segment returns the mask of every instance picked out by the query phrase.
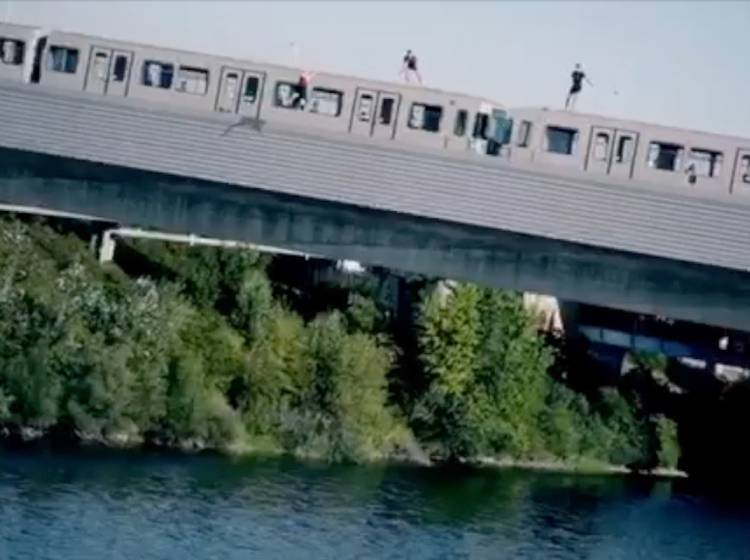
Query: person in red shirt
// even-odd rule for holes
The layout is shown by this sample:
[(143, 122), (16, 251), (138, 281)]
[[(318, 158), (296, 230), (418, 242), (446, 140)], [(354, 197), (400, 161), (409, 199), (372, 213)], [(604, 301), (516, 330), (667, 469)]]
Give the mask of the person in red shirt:
[(308, 89), (311, 83), (314, 73), (307, 71), (303, 71), (300, 75), (298, 83), (296, 87), (295, 97), (292, 103), (292, 107), (304, 109), (307, 103), (308, 95)]

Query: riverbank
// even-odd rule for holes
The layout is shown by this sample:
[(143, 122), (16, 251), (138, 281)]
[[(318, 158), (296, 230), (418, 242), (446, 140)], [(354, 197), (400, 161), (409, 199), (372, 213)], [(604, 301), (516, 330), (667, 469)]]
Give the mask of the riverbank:
[[(288, 458), (304, 461), (326, 461), (323, 455), (295, 454), (281, 448), (267, 445), (235, 444), (221, 448), (209, 448), (203, 442), (194, 440), (167, 444), (163, 442), (146, 442), (141, 438), (132, 439), (122, 434), (113, 434), (107, 439), (78, 433), (76, 438), (62, 438), (46, 435), (40, 430), (26, 427), (12, 433), (8, 428), (0, 429), (0, 443), (15, 449), (34, 449), (40, 446), (53, 449), (59, 448), (67, 451), (79, 449), (86, 450), (138, 451), (148, 450), (172, 453), (177, 452), (186, 457), (205, 454), (247, 459)], [(614, 465), (586, 459), (567, 462), (551, 459), (546, 460), (520, 459), (509, 457), (477, 457), (448, 462), (429, 457), (414, 444), (408, 452), (404, 450), (392, 456), (369, 460), (370, 464), (397, 466), (414, 466), (438, 469), (443, 468), (454, 468), (458, 465), (471, 470), (483, 469), (510, 470), (564, 474), (637, 476), (661, 479), (683, 479), (689, 477), (686, 472), (676, 469), (656, 468), (648, 470), (633, 469), (623, 465)]]
[[(153, 242), (132, 242), (112, 264), (99, 265), (84, 240), (57, 222), (9, 220), (0, 222), (0, 427), (24, 440), (42, 436), (124, 447), (146, 445), (196, 452), (204, 449), (271, 453), (349, 463), (406, 459), (415, 462), (457, 463), (467, 457), (550, 458), (541, 465), (638, 465), (639, 471), (676, 467), (680, 454), (675, 422), (643, 397), (642, 382), (607, 383), (570, 360), (564, 349), (540, 334), (518, 294), (458, 283), (444, 284), (425, 278), (403, 280), (384, 273), (336, 282), (309, 281), (311, 264), (305, 260), (282, 261), (242, 250), (190, 247)], [(398, 307), (389, 304), (384, 287), (398, 285)], [(649, 369), (637, 370), (647, 382)]]
[(614, 465), (585, 460), (578, 462), (563, 463), (558, 461), (526, 460), (521, 460), (510, 458), (498, 458), (480, 457), (468, 462), (481, 466), (500, 469), (515, 469), (566, 474), (591, 474), (634, 475), (657, 478), (674, 479), (683, 479), (688, 478), (688, 474), (678, 469), (658, 467), (647, 470), (632, 469), (622, 465)]

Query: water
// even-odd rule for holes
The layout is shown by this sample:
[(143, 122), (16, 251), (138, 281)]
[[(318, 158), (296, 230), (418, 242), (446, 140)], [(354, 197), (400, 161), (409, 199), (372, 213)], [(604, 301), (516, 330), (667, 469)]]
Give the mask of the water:
[(484, 471), (470, 474), (418, 468), (335, 467), (284, 460), (230, 460), (217, 457), (192, 457), (94, 452), (57, 453), (0, 451), (0, 560), (43, 559), (298, 559), (400, 558), (619, 559), (750, 559), (750, 508), (679, 491), (671, 482), (639, 482), (617, 477), (566, 476), (517, 472)]

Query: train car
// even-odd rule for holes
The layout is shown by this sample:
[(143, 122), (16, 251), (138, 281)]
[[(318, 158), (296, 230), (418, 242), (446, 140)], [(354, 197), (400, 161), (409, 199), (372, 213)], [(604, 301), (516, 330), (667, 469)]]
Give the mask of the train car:
[(396, 141), (400, 144), (461, 152), (486, 148), (492, 115), (505, 114), (501, 104), (473, 96), (428, 88), (400, 85), (321, 72), (315, 73), (304, 104), (298, 102), (300, 69), (112, 40), (80, 34), (52, 31), (46, 38), (46, 46), (43, 51), (41, 85), (141, 101), (146, 104), (160, 104), (171, 109), (236, 114), (305, 130), (314, 130)]
[(746, 139), (560, 110), (520, 109), (510, 111), (514, 121), (515, 131), (509, 151), (509, 161), (554, 170), (573, 170), (598, 180), (605, 179), (653, 187), (660, 190), (669, 189), (687, 190), (707, 195), (750, 196), (750, 141)]
[(750, 196), (750, 140), (574, 112), (536, 108), (507, 109), (500, 103), (480, 97), (407, 84), (399, 84), (322, 72), (315, 73), (309, 87), (300, 88), (302, 69), (121, 41), (77, 33), (54, 31), (45, 34), (38, 28), (2, 23), (0, 27), (0, 78), (32, 83), (33, 87), (52, 88), (115, 99), (121, 98), (133, 105), (199, 115), (221, 114), (259, 120), (275, 126), (388, 143), (394, 147), (432, 151), (452, 156), (488, 156), (487, 161), (557, 173), (572, 173), (617, 185), (630, 184), (659, 189), (676, 189), (708, 196)]

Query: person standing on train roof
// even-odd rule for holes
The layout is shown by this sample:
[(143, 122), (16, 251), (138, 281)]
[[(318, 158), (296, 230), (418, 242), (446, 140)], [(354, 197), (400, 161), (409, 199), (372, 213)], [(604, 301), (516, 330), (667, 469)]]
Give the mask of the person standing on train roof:
[(571, 75), (572, 82), (565, 104), (565, 109), (574, 110), (578, 96), (582, 89), (582, 83), (584, 79), (589, 85), (593, 87), (593, 85), (581, 68), (581, 64), (577, 63)]
[(402, 68), (399, 74), (404, 76), (406, 82), (409, 82), (409, 76), (412, 72), (416, 77), (418, 82), (421, 84), (422, 80), (418, 70), (418, 64), (416, 55), (409, 48), (403, 57)]

